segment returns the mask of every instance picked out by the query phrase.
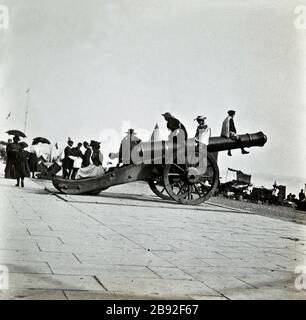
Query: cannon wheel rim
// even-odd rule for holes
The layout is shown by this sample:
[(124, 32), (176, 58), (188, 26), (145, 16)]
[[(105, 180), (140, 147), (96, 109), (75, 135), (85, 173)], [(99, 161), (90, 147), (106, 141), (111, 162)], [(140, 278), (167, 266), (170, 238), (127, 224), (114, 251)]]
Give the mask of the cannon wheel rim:
[[(153, 193), (159, 197), (165, 200), (169, 200), (173, 199), (169, 196), (167, 191), (165, 187), (164, 186), (163, 181), (161, 176), (161, 181), (158, 181), (158, 179), (151, 178), (153, 179), (148, 180), (148, 184)], [(157, 186), (158, 186), (162, 187), (161, 191), (159, 190)], [(162, 186), (161, 184), (162, 182)]]
[[(183, 175), (184, 165), (170, 164), (166, 165), (164, 171), (164, 184), (167, 191), (170, 197), (178, 203), (183, 204), (191, 205), (195, 205), (200, 204), (209, 199), (215, 192), (218, 186), (219, 182), (219, 169), (215, 159), (208, 152), (207, 159), (207, 169), (204, 175), (200, 176), (204, 178), (206, 177), (212, 180), (211, 186), (205, 186), (203, 182), (199, 182), (203, 191), (204, 187), (206, 189), (206, 193), (201, 193), (198, 184), (189, 184), (181, 180), (178, 188), (180, 188), (178, 194), (174, 189), (174, 184), (171, 184), (169, 177), (169, 172), (171, 175), (171, 171), (175, 166), (176, 168), (180, 167)], [(184, 187), (189, 190), (185, 192), (181, 195), (178, 195)], [(193, 198), (193, 194), (198, 194), (198, 198)], [(209, 170), (213, 173), (208, 176), (207, 174)], [(182, 195), (186, 195), (186, 197)]]

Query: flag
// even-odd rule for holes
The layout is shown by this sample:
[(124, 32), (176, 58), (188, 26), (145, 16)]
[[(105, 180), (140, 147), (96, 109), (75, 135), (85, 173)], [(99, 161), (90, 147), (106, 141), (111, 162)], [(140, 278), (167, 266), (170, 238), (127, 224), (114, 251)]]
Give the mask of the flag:
[(10, 111), (6, 118), (5, 120), (6, 120), (11, 116), (11, 112)]

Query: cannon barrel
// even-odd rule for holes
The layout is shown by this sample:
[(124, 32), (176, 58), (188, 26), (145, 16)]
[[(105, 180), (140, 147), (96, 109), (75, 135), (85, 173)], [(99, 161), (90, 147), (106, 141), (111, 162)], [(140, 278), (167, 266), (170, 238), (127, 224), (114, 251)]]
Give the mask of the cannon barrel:
[[(133, 158), (132, 163), (136, 164), (145, 163), (151, 163), (151, 161), (156, 164), (164, 162), (165, 158), (169, 158), (169, 157), (175, 148), (172, 141), (150, 141), (148, 142), (142, 142), (134, 147), (132, 153), (141, 155), (141, 158), (137, 159)], [(232, 149), (238, 149), (244, 147), (252, 147), (256, 146), (261, 147), (266, 143), (267, 139), (266, 135), (261, 132), (256, 133), (238, 135), (236, 141), (230, 138), (220, 137), (210, 137), (209, 142), (207, 149), (208, 152), (218, 152), (227, 150)], [(187, 148), (191, 150), (195, 150), (196, 143), (194, 138), (189, 138), (187, 142)], [(181, 144), (177, 149), (180, 149)]]
[(252, 147), (256, 146), (260, 147), (264, 146), (267, 140), (267, 139), (266, 135), (262, 132), (259, 132), (251, 134), (245, 134), (239, 135), (236, 137), (241, 139), (237, 140), (232, 140), (231, 138), (219, 137), (212, 137), (209, 139), (208, 152), (216, 152), (223, 151), (231, 149), (238, 149), (244, 147)]

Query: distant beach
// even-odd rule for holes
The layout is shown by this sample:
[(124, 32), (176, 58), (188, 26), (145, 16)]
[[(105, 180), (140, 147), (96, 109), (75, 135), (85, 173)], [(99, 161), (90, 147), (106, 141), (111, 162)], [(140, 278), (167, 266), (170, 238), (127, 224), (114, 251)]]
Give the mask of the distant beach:
[(263, 186), (271, 188), (275, 181), (279, 185), (285, 185), (286, 187), (286, 194), (293, 193), (297, 195), (300, 191), (301, 189), (305, 189), (306, 179), (305, 177), (294, 177), (277, 175), (259, 174), (255, 174), (253, 175), (252, 176), (252, 183), (257, 186)]
[[(278, 175), (259, 173), (253, 173), (252, 176), (251, 181), (254, 186), (259, 187), (263, 186), (269, 189), (272, 189), (273, 187), (274, 182), (276, 181), (277, 185), (285, 185), (286, 187), (286, 195), (290, 193), (295, 193), (297, 196), (301, 189), (305, 189), (306, 179), (306, 177), (299, 177)], [(222, 177), (221, 181), (224, 182), (226, 175), (226, 169), (221, 172)]]

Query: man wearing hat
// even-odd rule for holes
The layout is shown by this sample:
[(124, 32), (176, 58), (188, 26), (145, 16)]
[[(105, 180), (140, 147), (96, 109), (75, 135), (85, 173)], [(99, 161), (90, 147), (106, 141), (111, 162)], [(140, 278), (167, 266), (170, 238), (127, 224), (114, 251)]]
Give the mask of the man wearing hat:
[(119, 164), (121, 163), (126, 164), (130, 164), (131, 160), (132, 149), (133, 149), (135, 145), (139, 144), (142, 141), (136, 135), (137, 133), (131, 128), (126, 132), (127, 134), (123, 139), (121, 142), (119, 152)]
[[(235, 111), (234, 110), (230, 110), (228, 111), (228, 115), (225, 119), (222, 124), (221, 136), (227, 138), (231, 138), (229, 139), (236, 140), (240, 145), (241, 143), (241, 139), (238, 137), (234, 122)], [(244, 154), (248, 154), (249, 152), (243, 149), (245, 148), (241, 147), (241, 153)], [(232, 156), (231, 151), (232, 150), (228, 150), (228, 156)]]
[(90, 164), (90, 160), (92, 153), (91, 147), (90, 147), (88, 142), (84, 140), (83, 145), (85, 149), (85, 151), (82, 163), (82, 167), (85, 168), (83, 167), (88, 167)]
[(69, 138), (68, 137), (67, 145), (64, 150), (64, 158), (62, 162), (63, 178), (64, 179), (68, 179), (70, 178), (73, 167), (73, 160), (69, 157), (71, 153), (71, 149), (73, 145), (73, 141)]
[(100, 145), (101, 143), (97, 141), (93, 140), (91, 140), (90, 145), (91, 148), (92, 146), (92, 154), (91, 158), (93, 165), (97, 166), (102, 166), (103, 162), (103, 155), (101, 151), (100, 150)]
[(167, 123), (167, 127), (171, 132), (171, 134), (169, 136), (169, 140), (173, 137), (177, 137), (177, 138), (181, 135), (185, 135), (183, 136), (185, 143), (187, 140), (188, 136), (187, 131), (184, 125), (169, 112), (167, 112), (161, 115), (165, 116), (164, 117)]

